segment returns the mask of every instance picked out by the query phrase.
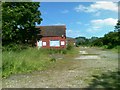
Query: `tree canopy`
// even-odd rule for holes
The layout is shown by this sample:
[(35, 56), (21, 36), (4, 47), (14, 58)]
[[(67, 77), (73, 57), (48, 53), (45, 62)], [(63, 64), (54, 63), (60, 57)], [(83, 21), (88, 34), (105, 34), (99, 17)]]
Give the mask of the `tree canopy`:
[(83, 45), (96, 46), (105, 46), (105, 48), (113, 48), (119, 45), (120, 45), (120, 34), (119, 36), (120, 32), (120, 21), (119, 19), (115, 27), (115, 30), (107, 33), (107, 34), (104, 35), (104, 37), (99, 37), (101, 38), (95, 37), (91, 37), (93, 38), (88, 39), (84, 37), (77, 37), (76, 39), (77, 43), (75, 44), (79, 45)]
[(39, 30), (35, 29), (35, 23), (36, 23), (40, 24), (42, 20), (42, 18), (40, 16), (41, 14), (39, 10), (37, 9), (40, 7), (40, 3), (34, 2), (23, 2), (25, 3), (21, 2), (6, 2), (2, 3), (2, 39), (3, 43), (1, 44), (6, 45), (10, 43), (25, 43), (26, 40), (32, 40), (36, 38), (37, 36), (38, 31)]

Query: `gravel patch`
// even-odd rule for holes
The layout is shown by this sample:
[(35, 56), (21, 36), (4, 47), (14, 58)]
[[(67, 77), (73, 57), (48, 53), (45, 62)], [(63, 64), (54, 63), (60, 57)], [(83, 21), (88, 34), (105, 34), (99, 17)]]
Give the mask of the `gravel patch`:
[[(108, 51), (104, 51), (99, 49), (91, 48), (85, 47), (87, 48), (80, 48), (80, 53), (78, 54), (79, 56), (74, 59), (75, 58), (68, 60), (70, 61), (65, 61), (65, 63), (62, 63), (62, 64), (59, 70), (57, 69), (60, 64), (59, 64), (61, 60), (59, 60), (58, 59), (57, 64), (53, 69), (42, 71), (37, 71), (30, 74), (14, 75), (6, 79), (3, 79), (2, 86), (4, 88), (84, 88), (88, 87), (90, 82), (94, 79), (92, 76), (93, 75), (99, 75), (103, 72), (111, 71), (115, 71), (118, 67), (118, 59), (117, 61), (118, 56), (117, 53), (113, 53)], [(61, 55), (60, 57), (56, 56), (58, 57), (56, 58), (61, 58)], [(67, 67), (64, 66), (67, 65)]]
[[(74, 59), (99, 59), (101, 58), (97, 55), (91, 55), (93, 54), (89, 55), (91, 54), (84, 50), (80, 50), (82, 51), (78, 51), (80, 52), (80, 56)], [(85, 49), (86, 49), (86, 48), (85, 47)]]
[(79, 51), (81, 55), (82, 54), (89, 54), (85, 51)]
[(81, 56), (74, 59), (100, 59), (100, 57), (95, 55), (88, 55), (86, 56)]

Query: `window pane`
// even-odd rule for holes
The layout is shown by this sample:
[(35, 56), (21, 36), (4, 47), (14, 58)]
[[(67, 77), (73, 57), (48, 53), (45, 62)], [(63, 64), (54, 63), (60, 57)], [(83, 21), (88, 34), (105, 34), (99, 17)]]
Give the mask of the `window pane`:
[(65, 42), (63, 41), (61, 41), (61, 45), (65, 45)]
[(46, 46), (46, 42), (43, 42), (43, 46)]
[(37, 43), (40, 48), (42, 45), (42, 41), (38, 41)]
[(55, 41), (51, 40), (50, 42), (50, 46), (60, 46), (60, 41), (58, 40), (53, 40)]

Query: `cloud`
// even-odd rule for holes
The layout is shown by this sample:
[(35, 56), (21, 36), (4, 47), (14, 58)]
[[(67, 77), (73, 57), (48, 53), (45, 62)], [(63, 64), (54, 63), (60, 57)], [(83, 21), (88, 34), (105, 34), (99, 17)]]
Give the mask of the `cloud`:
[(94, 25), (99, 25), (103, 26), (106, 25), (115, 26), (117, 22), (118, 19), (110, 18), (106, 18), (108, 19), (101, 19), (93, 20), (90, 22)]
[(52, 25), (66, 25), (63, 23), (55, 23), (53, 24), (49, 24)]
[(76, 12), (81, 12), (82, 11), (86, 12), (88, 9), (89, 8), (82, 5), (78, 5), (80, 6), (75, 7)]
[(71, 33), (73, 31), (71, 30), (67, 30), (68, 33)]
[(91, 5), (90, 7), (93, 9), (102, 10), (100, 9), (105, 10), (113, 11), (117, 12), (118, 8), (117, 4), (113, 2), (107, 1), (98, 1), (100, 2), (96, 2), (96, 3)]
[(65, 14), (69, 12), (68, 10), (63, 10), (61, 13)]
[(97, 2), (96, 2), (92, 4), (89, 6), (85, 6), (81, 5), (81, 4), (74, 8), (76, 12), (86, 12), (90, 13), (93, 12), (97, 12), (101, 10), (105, 10), (117, 12), (118, 10), (118, 8), (117, 3), (116, 3), (109, 1), (99, 1)]
[(97, 26), (94, 26), (90, 27), (88, 30), (87, 28), (87, 32), (94, 33), (101, 31), (101, 27)]
[(80, 36), (84, 36), (84, 34), (79, 31), (81, 30), (77, 30), (70, 29), (66, 30), (66, 33), (67, 37), (75, 37), (73, 38)]
[(114, 27), (116, 24), (118, 19), (110, 18), (105, 18), (107, 19), (103, 19), (91, 20), (90, 22), (90, 26), (88, 30), (87, 28), (87, 32), (93, 33), (97, 33), (101, 31), (102, 29), (103, 31), (103, 28), (107, 27), (105, 28), (109, 27), (114, 28)]
[(100, 16), (101, 13), (99, 12), (97, 12), (93, 15), (96, 16)]

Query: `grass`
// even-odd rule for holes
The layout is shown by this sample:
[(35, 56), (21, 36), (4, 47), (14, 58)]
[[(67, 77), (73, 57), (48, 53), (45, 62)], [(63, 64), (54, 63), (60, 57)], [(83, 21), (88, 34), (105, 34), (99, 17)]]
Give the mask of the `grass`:
[(89, 86), (89, 88), (109, 88), (111, 90), (115, 90), (113, 89), (117, 90), (120, 86), (120, 82), (119, 84), (120, 78), (120, 72), (118, 71), (113, 71), (115, 72), (112, 71), (108, 71), (110, 72), (103, 73), (99, 75), (93, 75), (94, 79), (92, 81)]
[(119, 53), (120, 53), (120, 46), (117, 46), (113, 48), (112, 51)]
[(50, 55), (55, 54), (60, 54), (68, 56), (75, 54), (76, 54), (76, 50), (72, 49), (69, 50), (65, 49), (62, 50), (58, 49), (60, 50), (52, 49), (39, 49), (39, 50), (36, 48), (27, 48), (27, 49), (16, 51), (3, 51), (2, 56), (2, 78), (6, 78), (10, 76), (12, 74), (24, 73), (31, 72), (35, 71), (44, 70), (51, 66), (52, 65), (56, 62), (56, 58), (50, 56)]
[(12, 51), (4, 51), (2, 55), (2, 61), (3, 59), (2, 66), (2, 72), (3, 70), (2, 75), (2, 77), (7, 77), (12, 74), (20, 73), (25, 72), (30, 72), (34, 70), (41, 70), (45, 69), (48, 65), (49, 64), (51, 64), (50, 59), (50, 57), (48, 57), (48, 54), (40, 50), (38, 50), (35, 48), (31, 48), (18, 52), (17, 50), (16, 52)]
[(54, 65), (50, 66), (52, 67), (48, 69), (53, 70), (51, 69), (61, 71), (63, 70), (67, 70), (74, 69), (77, 67), (72, 67), (72, 68), (70, 67), (76, 63), (74, 60), (74, 58), (78, 56), (79, 54), (79, 48), (77, 47), (72, 48), (74, 49), (68, 50), (67, 49), (67, 53), (63, 55), (65, 56), (61, 59), (60, 60), (56, 60), (56, 64), (55, 62)]

